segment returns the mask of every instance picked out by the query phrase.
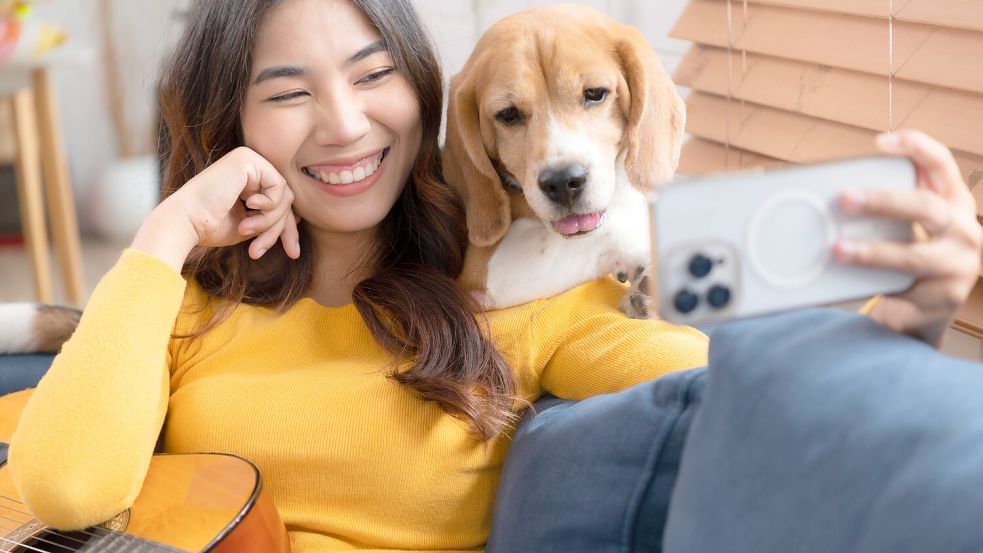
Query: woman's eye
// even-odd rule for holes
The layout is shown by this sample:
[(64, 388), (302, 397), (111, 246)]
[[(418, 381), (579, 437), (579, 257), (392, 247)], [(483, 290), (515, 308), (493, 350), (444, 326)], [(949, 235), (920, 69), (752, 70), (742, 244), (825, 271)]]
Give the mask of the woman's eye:
[(303, 91), (296, 91), (293, 92), (270, 98), (269, 101), (278, 102), (282, 102), (298, 98), (308, 94), (307, 92)]
[(593, 105), (602, 103), (605, 100), (609, 90), (605, 88), (589, 88), (584, 90), (584, 98), (587, 105)]
[(387, 69), (380, 70), (370, 74), (357, 81), (357, 83), (368, 83), (376, 81), (382, 78), (395, 72), (395, 68), (385, 68)]
[(521, 115), (516, 107), (512, 106), (513, 107), (506, 108), (496, 113), (495, 117), (504, 124), (510, 126), (518, 123), (521, 119)]

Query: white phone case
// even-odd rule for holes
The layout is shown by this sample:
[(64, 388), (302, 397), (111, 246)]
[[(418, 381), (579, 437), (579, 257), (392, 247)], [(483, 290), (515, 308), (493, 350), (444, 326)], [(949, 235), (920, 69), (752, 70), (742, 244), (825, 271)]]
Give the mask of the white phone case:
[(860, 217), (847, 214), (837, 207), (836, 196), (846, 188), (890, 188), (913, 189), (916, 185), (915, 169), (909, 159), (898, 157), (870, 157), (766, 172), (730, 174), (681, 181), (668, 185), (651, 199), (654, 273), (658, 279), (659, 313), (665, 320), (686, 324), (709, 323), (806, 306), (821, 305), (903, 291), (912, 285), (913, 277), (904, 273), (839, 264), (832, 257), (832, 246), (837, 239), (885, 240), (905, 242), (912, 240), (911, 224), (884, 218)]

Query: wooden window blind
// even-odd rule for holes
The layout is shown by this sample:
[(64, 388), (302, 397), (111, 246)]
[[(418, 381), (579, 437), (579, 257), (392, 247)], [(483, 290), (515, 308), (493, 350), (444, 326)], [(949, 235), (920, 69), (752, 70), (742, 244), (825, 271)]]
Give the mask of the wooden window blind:
[[(684, 144), (679, 173), (692, 176), (719, 171), (778, 166), (874, 153), (873, 136), (888, 129), (918, 128), (949, 145), (983, 213), (983, 149), (983, 2), (979, 0), (892, 0), (839, 0), (691, 0), (670, 35), (694, 42), (673, 76), (677, 84), (692, 89), (687, 99), (689, 140)], [(959, 314), (955, 328), (983, 339), (983, 274), (966, 305)]]

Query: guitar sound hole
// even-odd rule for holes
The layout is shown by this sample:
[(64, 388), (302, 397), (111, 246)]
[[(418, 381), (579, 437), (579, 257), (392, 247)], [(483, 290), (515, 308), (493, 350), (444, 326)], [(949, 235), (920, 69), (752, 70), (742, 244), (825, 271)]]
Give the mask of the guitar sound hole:
[(47, 552), (57, 552), (78, 551), (83, 547), (92, 536), (89, 534), (81, 532), (55, 532), (46, 530), (36, 535), (20, 546), (11, 551), (21, 553), (42, 551)]

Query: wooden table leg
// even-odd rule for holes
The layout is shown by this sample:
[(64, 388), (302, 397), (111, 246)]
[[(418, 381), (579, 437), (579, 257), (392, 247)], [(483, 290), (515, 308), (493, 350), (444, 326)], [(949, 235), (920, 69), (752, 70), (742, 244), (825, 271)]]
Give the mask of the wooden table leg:
[(60, 124), (48, 70), (42, 67), (33, 72), (34, 101), (39, 123), (41, 156), (45, 194), (53, 239), (62, 273), (68, 302), (79, 306), (83, 303), (84, 281), (77, 216)]
[(13, 118), (16, 143), (15, 169), (17, 178), (18, 198), (25, 242), (34, 273), (34, 283), (38, 301), (50, 304), (53, 300), (48, 252), (48, 242), (42, 198), (42, 185), (40, 171), (40, 154), (32, 93), (28, 88), (16, 93), (13, 97)]

